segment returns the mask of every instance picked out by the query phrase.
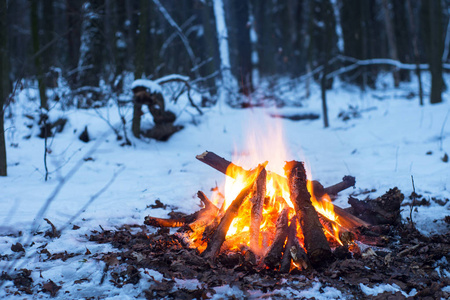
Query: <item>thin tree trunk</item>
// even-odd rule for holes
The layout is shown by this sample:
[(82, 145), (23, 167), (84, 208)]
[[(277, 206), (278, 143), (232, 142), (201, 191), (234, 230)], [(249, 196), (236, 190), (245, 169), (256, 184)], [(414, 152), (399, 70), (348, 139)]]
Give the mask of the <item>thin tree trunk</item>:
[[(0, 101), (0, 152), (0, 176), (7, 176), (6, 146), (4, 130), (4, 120), (3, 107), (4, 103), (3, 98)], [(3, 1), (1, 2), (5, 1), (7, 0), (1, 0)]]
[(442, 102), (443, 79), (442, 76), (442, 54), (443, 50), (442, 43), (443, 45), (442, 36), (442, 16), (441, 1), (428, 1), (429, 10), (429, 14), (430, 30), (428, 34), (430, 35), (430, 51), (429, 55), (430, 63), (430, 69), (432, 77), (430, 97), (430, 103), (433, 104)]
[[(139, 32), (136, 53), (136, 60), (135, 79), (140, 79), (144, 75), (145, 69), (145, 59), (147, 39), (148, 30), (148, 21), (147, 23), (148, 15), (148, 0), (141, 0), (140, 3), (139, 29)], [(133, 117), (132, 122), (132, 131), (134, 136), (138, 138), (140, 137), (141, 118), (142, 112), (141, 108), (141, 104), (134, 103)]]
[(7, 24), (8, 26), (7, 17), (7, 0), (0, 0), (0, 176), (7, 176), (7, 169), (6, 150), (4, 130), (4, 111), (3, 111), (5, 100), (8, 94), (9, 86), (9, 79), (8, 77), (9, 69), (7, 49)]
[(252, 83), (253, 87), (258, 86), (259, 84), (260, 75), (259, 68), (259, 57), (257, 47), (258, 49), (258, 36), (256, 28), (255, 19), (255, 8), (251, 1), (249, 3), (249, 14), (250, 32), (251, 54), (252, 76)]
[(338, 41), (337, 42), (337, 46), (340, 53), (344, 53), (344, 41), (342, 29), (340, 13), (340, 9), (339, 5), (338, 0), (330, 0), (331, 4), (333, 8), (333, 11), (336, 22), (336, 33)]
[[(78, 84), (80, 87), (87, 86), (98, 86), (103, 68), (103, 56), (102, 56), (104, 45), (104, 40), (102, 32), (102, 16), (104, 5), (104, 0), (92, 0), (84, 2), (82, 9), (83, 18), (80, 48), (80, 55), (78, 63), (78, 68), (86, 68), (78, 71)], [(85, 99), (89, 102), (97, 99)]]
[(238, 59), (237, 70), (238, 72), (237, 77), (239, 85), (239, 90), (243, 95), (249, 96), (253, 92), (252, 73), (252, 69), (251, 56), (252, 48), (250, 40), (250, 27), (248, 26), (249, 14), (249, 6), (247, 1), (238, 0), (234, 0), (233, 4), (235, 12), (235, 27), (237, 31), (237, 35), (236, 35)]
[[(67, 25), (69, 30), (67, 36), (68, 58), (69, 69), (73, 69), (77, 67), (78, 62), (79, 48), (77, 41), (79, 41), (79, 33), (80, 33), (79, 29), (78, 20), (80, 12), (80, 8), (76, 0), (66, 0), (66, 5)], [(70, 83), (71, 85), (75, 86), (74, 82), (77, 76), (73, 76), (74, 80), (71, 80)]]
[(324, 46), (324, 56), (323, 63), (324, 67), (321, 80), (322, 109), (323, 113), (324, 125), (325, 128), (329, 127), (328, 113), (326, 97), (327, 84), (327, 80), (326, 78), (328, 70), (328, 60), (330, 59), (331, 45), (330, 41), (332, 37), (331, 30), (332, 32), (331, 23), (331, 18), (333, 14), (331, 11), (330, 5), (327, 5), (326, 1), (323, 1), (322, 6), (324, 14), (325, 20), (325, 25)]
[[(43, 21), (44, 41), (43, 45), (48, 45), (53, 40), (54, 26), (54, 20), (55, 20), (53, 4), (53, 0), (43, 0)], [(50, 45), (45, 51), (43, 56), (44, 60), (43, 66), (46, 71), (54, 64), (54, 46)]]
[(216, 22), (216, 28), (218, 37), (220, 60), (220, 68), (222, 75), (222, 85), (219, 91), (219, 103), (225, 103), (228, 97), (236, 88), (236, 83), (231, 71), (230, 57), (228, 39), (228, 32), (226, 24), (225, 17), (224, 5), (223, 0), (213, 0), (213, 5)]
[(327, 80), (326, 78), (328, 66), (328, 62), (326, 61), (324, 65), (324, 70), (322, 74), (321, 83), (321, 91), (322, 105), (322, 109), (324, 125), (325, 128), (329, 127), (328, 114), (327, 104), (326, 97), (326, 89), (327, 89), (326, 85)]
[[(393, 22), (391, 18), (389, 5), (388, 0), (383, 0), (382, 2), (383, 6), (385, 26), (388, 39), (389, 50), (390, 56), (393, 60), (399, 61), (399, 59), (395, 37), (395, 31)], [(394, 85), (395, 87), (399, 87), (400, 79), (399, 72), (397, 68), (394, 68), (393, 75), (394, 81)]]
[(416, 66), (416, 72), (418, 81), (419, 95), (419, 102), (422, 107), (424, 105), (423, 96), (423, 92), (421, 76), (420, 61), (420, 57), (418, 45), (418, 33), (417, 33), (414, 21), (414, 16), (410, 0), (407, 0), (408, 20), (409, 20), (410, 30), (412, 33), (412, 37), (413, 35), (412, 41), (414, 53), (414, 58)]
[[(216, 60), (217, 42), (217, 38), (216, 34), (215, 34), (212, 8), (209, 1), (205, 1), (201, 13), (202, 24), (204, 29), (203, 40), (205, 47), (205, 52), (206, 56), (205, 59), (212, 59), (212, 61), (206, 64), (204, 68), (205, 74), (206, 76), (212, 74), (216, 71)], [(215, 95), (217, 91), (215, 82), (214, 78), (209, 78), (206, 82), (208, 87), (211, 95)]]
[(40, 49), (39, 40), (39, 31), (38, 8), (38, 1), (30, 0), (30, 20), (32, 37), (33, 51), (35, 55), (34, 59), (38, 84), (41, 108), (48, 109), (46, 90), (43, 72), (42, 67), (41, 56), (42, 55), (38, 54)]

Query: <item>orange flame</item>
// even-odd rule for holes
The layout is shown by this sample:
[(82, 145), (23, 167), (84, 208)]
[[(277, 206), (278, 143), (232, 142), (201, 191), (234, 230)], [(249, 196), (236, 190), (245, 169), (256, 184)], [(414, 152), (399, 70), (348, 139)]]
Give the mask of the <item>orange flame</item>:
[[(228, 167), (224, 188), (224, 209), (226, 209), (241, 191), (245, 187), (250, 184), (247, 170), (267, 160), (266, 195), (263, 207), (263, 215), (260, 227), (259, 249), (251, 249), (256, 253), (261, 253), (262, 249), (268, 249), (272, 243), (274, 238), (277, 218), (280, 212), (287, 206), (294, 208), (290, 196), (287, 178), (283, 175), (285, 162), (291, 157), (285, 146), (283, 131), (280, 120), (266, 117), (255, 125), (247, 126), (246, 147), (244, 151), (235, 151), (232, 160), (234, 164), (243, 167), (244, 169)], [(249, 235), (252, 205), (252, 201), (246, 200), (241, 206), (226, 235), (226, 244), (230, 250), (250, 246)], [(340, 223), (334, 212), (333, 206), (330, 201), (318, 201), (312, 195), (311, 200), (316, 210), (333, 223)], [(195, 231), (191, 236), (191, 240), (200, 251), (204, 250), (206, 246), (202, 239), (202, 232)], [(333, 224), (332, 232), (327, 233), (339, 241), (338, 226)], [(298, 236), (300, 243), (303, 243), (303, 235), (299, 224), (298, 226)], [(314, 196), (312, 183), (308, 180), (308, 190)], [(219, 202), (216, 190), (212, 197), (213, 201)], [(311, 181), (311, 173), (307, 167), (308, 177)], [(289, 218), (296, 214), (292, 208)]]

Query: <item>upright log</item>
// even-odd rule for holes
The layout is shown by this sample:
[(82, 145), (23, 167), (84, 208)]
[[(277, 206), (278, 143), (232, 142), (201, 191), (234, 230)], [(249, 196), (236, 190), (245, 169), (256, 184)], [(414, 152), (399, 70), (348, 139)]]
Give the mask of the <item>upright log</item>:
[(283, 252), (283, 249), (288, 232), (288, 218), (289, 208), (284, 208), (278, 217), (276, 225), (276, 229), (275, 236), (274, 240), (267, 253), (264, 259), (264, 262), (268, 267), (273, 269), (278, 267), (280, 265)]
[(300, 244), (297, 237), (297, 218), (293, 217), (289, 226), (288, 231), (288, 238), (281, 262), (280, 271), (282, 273), (289, 273), (291, 264), (291, 260), (292, 261), (299, 266), (304, 270), (308, 269), (310, 267), (310, 263), (306, 253)]
[(233, 220), (237, 215), (240, 207), (249, 194), (253, 189), (254, 183), (256, 178), (263, 169), (264, 168), (261, 164), (256, 171), (256, 175), (255, 179), (251, 180), (251, 183), (244, 188), (230, 205), (227, 209), (219, 224), (217, 228), (212, 235), (205, 250), (202, 254), (203, 257), (207, 259), (212, 259), (216, 257), (219, 252), (222, 245), (225, 240), (226, 235), (231, 224)]
[(264, 167), (259, 174), (255, 182), (255, 191), (252, 198), (251, 220), (250, 227), (250, 247), (255, 253), (259, 252), (260, 245), (259, 241), (260, 233), (260, 228), (263, 217), (263, 209), (264, 201), (266, 193), (266, 181), (267, 173)]
[(306, 251), (309, 258), (313, 266), (317, 266), (327, 262), (332, 258), (331, 250), (325, 235), (317, 213), (311, 202), (311, 196), (307, 188), (307, 181), (305, 168), (302, 162), (292, 161), (286, 163), (284, 169), (288, 178), (290, 193), (290, 199), (293, 204), (303, 232)]

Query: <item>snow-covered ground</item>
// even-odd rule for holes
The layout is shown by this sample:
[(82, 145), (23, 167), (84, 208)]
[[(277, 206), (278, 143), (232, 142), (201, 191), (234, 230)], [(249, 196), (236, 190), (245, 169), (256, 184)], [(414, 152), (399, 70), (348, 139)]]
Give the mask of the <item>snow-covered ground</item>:
[[(208, 149), (230, 160), (236, 151), (249, 157), (248, 142), (256, 131), (266, 148), (278, 149), (283, 139), (287, 157), (265, 157), (269, 161), (290, 160), (306, 160), (313, 176), (325, 186), (336, 183), (345, 175), (356, 176), (356, 188), (342, 192), (335, 204), (347, 208), (348, 194), (375, 189), (368, 196), (375, 198), (396, 185), (407, 197), (413, 190), (411, 175), (414, 179), (416, 192), (427, 198), (450, 199), (450, 163), (442, 161), (445, 153), (450, 154), (450, 91), (443, 93), (444, 104), (419, 106), (417, 96), (407, 99), (410, 92), (417, 92), (414, 83), (395, 89), (384, 86), (381, 77), (379, 89), (362, 94), (357, 88), (340, 85), (327, 93), (330, 127), (324, 130), (322, 119), (298, 122), (270, 117), (271, 114), (299, 114), (310, 112), (321, 114), (320, 88), (313, 87), (311, 99), (300, 101), (299, 89), (282, 93), (278, 97), (303, 106), (234, 109), (223, 105), (204, 109), (205, 114), (201, 117), (182, 99), (167, 106), (178, 114), (177, 123), (186, 127), (165, 142), (136, 139), (128, 132), (133, 145), (122, 147), (104, 118), (121, 130), (117, 107), (113, 104), (96, 110), (60, 110), (58, 104), (50, 112), (51, 119), (64, 115), (68, 122), (63, 132), (48, 140), (48, 158), (49, 180), (45, 182), (44, 155), (44, 140), (38, 137), (37, 121), (29, 119), (26, 115), (37, 116), (38, 102), (29, 100), (37, 91), (25, 88), (7, 110), (6, 129), (8, 164), (8, 177), (0, 178), (0, 264), (0, 270), (11, 268), (11, 261), (2, 256), (13, 254), (11, 247), (14, 243), (31, 244), (12, 267), (16, 269), (26, 268), (32, 271), (33, 291), (41, 290), (43, 284), (50, 280), (63, 287), (57, 294), (59, 299), (93, 297), (116, 299), (144, 297), (141, 291), (163, 276), (153, 270), (140, 270), (142, 275), (139, 286), (128, 285), (118, 289), (107, 280), (100, 286), (104, 263), (93, 258), (94, 254), (112, 251), (112, 246), (89, 243), (88, 238), (92, 230), (113, 229), (124, 224), (142, 224), (145, 216), (167, 217), (168, 210), (147, 208), (157, 199), (185, 213), (191, 213), (198, 210), (196, 191), (201, 190), (207, 193), (216, 185), (222, 187), (225, 176), (196, 160), (195, 156)], [(413, 220), (423, 233), (431, 234), (449, 230), (443, 218), (450, 215), (450, 203), (441, 206), (431, 200), (430, 207), (420, 206), (413, 214)], [(316, 282), (310, 290), (284, 291), (287, 297), (345, 298), (345, 293), (331, 287), (322, 287)], [(49, 253), (69, 252), (81, 255), (65, 260), (44, 260), (37, 253), (45, 243)], [(31, 228), (43, 233), (51, 228), (42, 218), (48, 218), (58, 229), (65, 228), (60, 238), (52, 239), (41, 234), (32, 234)], [(6, 282), (0, 290), (0, 297), (23, 299), (24, 295), (13, 295), (16, 290), (11, 280)], [(240, 297), (240, 291), (225, 286), (218, 289), (214, 299)], [(356, 107), (361, 116), (345, 121), (338, 117), (340, 112), (349, 110), (349, 106)], [(378, 288), (363, 286), (362, 290), (373, 296), (383, 290), (399, 290), (390, 284)], [(87, 125), (92, 141), (86, 144), (77, 138)], [(197, 283), (179, 281), (176, 286), (197, 288)], [(284, 136), (267, 134), (282, 125)], [(151, 127), (152, 121), (147, 113), (141, 125)], [(250, 293), (255, 298), (262, 297), (260, 290)], [(129, 121), (133, 110), (123, 109)], [(409, 216), (409, 207), (405, 207), (404, 217)], [(79, 226), (79, 230), (72, 230), (73, 225)], [(43, 298), (51, 294), (39, 293)], [(89, 278), (74, 284), (75, 280)], [(85, 256), (87, 248), (92, 254)]]

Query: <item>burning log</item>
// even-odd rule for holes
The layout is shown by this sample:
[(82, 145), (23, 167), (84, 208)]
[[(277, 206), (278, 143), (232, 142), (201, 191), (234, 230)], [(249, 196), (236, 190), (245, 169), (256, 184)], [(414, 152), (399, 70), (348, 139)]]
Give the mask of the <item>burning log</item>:
[[(240, 173), (243, 174), (251, 174), (251, 172), (219, 156), (212, 152), (206, 151), (203, 154), (195, 156), (197, 159), (222, 173), (227, 175)], [(342, 227), (349, 229), (362, 226), (368, 227), (370, 224), (356, 217), (340, 207), (336, 205), (333, 205), (335, 214), (340, 217)], [(328, 201), (321, 198), (327, 191), (337, 194), (339, 188), (348, 187), (351, 180), (347, 179), (345, 184), (339, 183), (328, 188), (324, 188), (318, 181), (313, 181), (314, 190), (314, 194), (316, 197), (317, 202), (322, 203), (320, 202)], [(272, 176), (276, 181), (280, 182), (287, 181), (286, 178), (272, 172), (267, 172), (268, 176)], [(231, 168), (234, 172), (227, 172), (227, 168)], [(343, 178), (352, 177), (350, 176), (346, 176)], [(320, 184), (321, 188), (318, 188)], [(318, 194), (316, 196), (316, 190)]]
[(297, 237), (297, 218), (293, 217), (289, 226), (288, 231), (288, 238), (283, 256), (281, 261), (280, 272), (283, 273), (287, 273), (290, 271), (291, 261), (305, 270), (310, 267), (310, 263), (306, 253), (302, 246), (300, 244)]
[(202, 191), (198, 191), (197, 195), (204, 205), (204, 208), (200, 211), (198, 216), (196, 220), (190, 223), (189, 226), (194, 231), (196, 227), (206, 226), (213, 222), (214, 218), (218, 214), (219, 210), (208, 198)]
[(355, 185), (356, 182), (355, 177), (346, 175), (342, 179), (342, 181), (334, 185), (325, 188), (325, 193), (327, 193), (329, 195), (337, 195), (339, 192), (344, 190)]
[(246, 170), (241, 167), (236, 165), (229, 161), (219, 156), (212, 152), (206, 151), (205, 152), (201, 154), (196, 156), (196, 160), (197, 159), (224, 174), (227, 174), (227, 169), (230, 168), (237, 171), (232, 173), (234, 174), (242, 173), (244, 174), (248, 173), (250, 176), (250, 171)]
[(306, 172), (302, 162), (293, 161), (287, 162), (284, 168), (288, 178), (291, 201), (294, 205), (295, 210), (299, 219), (304, 237), (305, 247), (309, 258), (313, 266), (321, 264), (328, 261), (332, 258), (332, 255), (330, 247), (323, 231), (323, 228), (319, 220), (318, 215), (311, 201), (311, 196), (307, 188)]
[(280, 264), (282, 256), (284, 246), (286, 238), (288, 234), (288, 218), (289, 208), (285, 207), (278, 217), (276, 225), (276, 231), (274, 240), (266, 255), (264, 259), (264, 263), (270, 268), (275, 269)]
[(260, 235), (260, 228), (263, 217), (263, 209), (264, 201), (266, 193), (266, 181), (267, 173), (264, 167), (259, 174), (257, 178), (255, 183), (256, 189), (253, 195), (252, 201), (253, 203), (251, 211), (250, 236), (250, 247), (253, 251), (257, 251), (260, 247), (259, 239)]
[[(224, 241), (229, 228), (233, 220), (237, 215), (238, 212), (241, 205), (247, 197), (252, 190), (256, 178), (250, 181), (252, 182), (244, 188), (230, 205), (226, 211), (219, 224), (217, 228), (212, 235), (205, 250), (201, 255), (207, 259), (212, 259), (217, 256)], [(265, 168), (261, 165), (257, 167), (256, 174), (258, 178), (259, 173)]]
[[(181, 227), (189, 223), (188, 219), (189, 220), (191, 219), (191, 215), (177, 219), (169, 219), (159, 218), (148, 216), (145, 217), (144, 224), (151, 226), (158, 227)], [(191, 220), (194, 221), (194, 218)]]
[(342, 178), (342, 181), (334, 185), (324, 188), (322, 184), (314, 179), (313, 184), (313, 188), (314, 194), (316, 198), (321, 198), (326, 194), (335, 196), (336, 195), (340, 192), (350, 187), (355, 186), (356, 181), (355, 177), (347, 175)]
[(180, 227), (191, 224), (195, 224), (192, 226), (197, 226), (201, 224), (205, 224), (209, 221), (212, 221), (219, 210), (207, 197), (203, 192), (199, 191), (197, 194), (204, 206), (201, 210), (189, 215), (176, 219), (169, 219), (159, 218), (148, 216), (145, 217), (144, 224), (151, 226), (158, 227)]
[[(340, 244), (344, 246), (354, 242), (355, 238), (355, 234), (344, 227), (343, 227), (336, 222), (334, 222), (329, 219), (325, 216), (321, 215), (319, 215), (319, 219), (322, 225), (329, 234)], [(338, 233), (336, 235), (336, 231), (337, 229)]]

